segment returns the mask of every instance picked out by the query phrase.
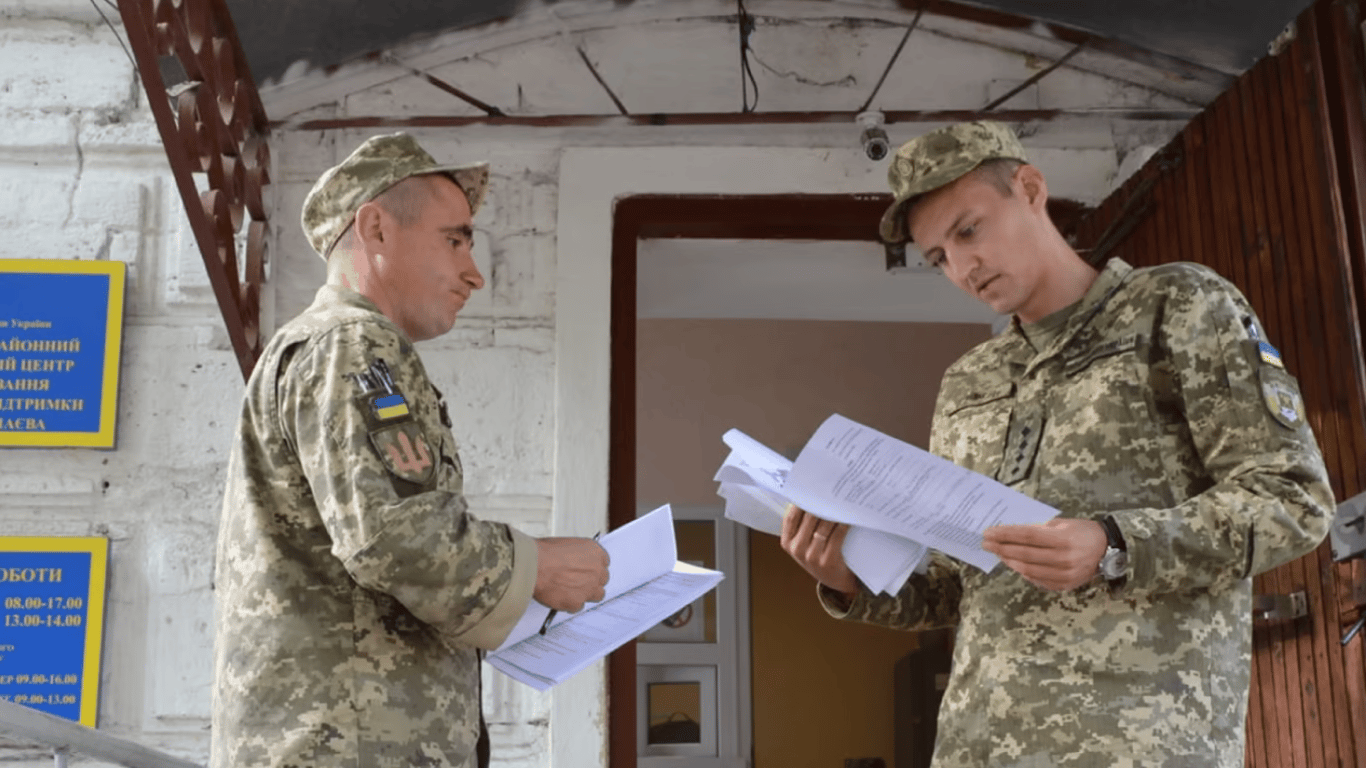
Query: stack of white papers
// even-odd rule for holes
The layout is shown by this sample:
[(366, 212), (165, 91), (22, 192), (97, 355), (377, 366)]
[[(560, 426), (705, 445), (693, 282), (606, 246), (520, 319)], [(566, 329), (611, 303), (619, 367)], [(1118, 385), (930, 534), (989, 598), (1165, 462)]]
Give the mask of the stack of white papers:
[[(774, 535), (780, 535), (783, 515), (790, 500), (784, 490), (793, 463), (737, 429), (731, 429), (722, 438), (732, 451), (713, 478), (719, 482), (718, 494), (726, 499), (725, 516), (750, 528)], [(862, 526), (853, 526), (847, 536), (842, 550), (848, 566), (871, 591), (895, 594), (919, 565), (926, 561), (929, 549), (913, 541)]]
[(1056, 516), (1057, 510), (972, 471), (836, 414), (822, 424), (793, 463), (737, 430), (729, 430), (722, 439), (732, 450), (713, 479), (721, 483), (717, 493), (726, 499), (726, 516), (751, 528), (777, 535), (788, 502), (818, 517), (851, 526), (842, 551), (851, 570), (871, 591), (896, 594), (915, 570), (924, 566), (929, 548), (937, 549), (990, 573), (1000, 560), (980, 547), (983, 531), (997, 524), (1039, 524)]
[(551, 609), (533, 600), (503, 645), (485, 657), (487, 662), (512, 678), (543, 691), (565, 680), (688, 605), (716, 586), (725, 577), (722, 573), (678, 561), (671, 509), (667, 504), (598, 539), (610, 557), (609, 576), (604, 599), (573, 614), (557, 613), (544, 636), (538, 633)]

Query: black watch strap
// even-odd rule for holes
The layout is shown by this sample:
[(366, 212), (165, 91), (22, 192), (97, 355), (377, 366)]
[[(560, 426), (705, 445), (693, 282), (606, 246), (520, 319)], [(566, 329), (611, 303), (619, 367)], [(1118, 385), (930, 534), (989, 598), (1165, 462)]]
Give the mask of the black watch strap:
[(1127, 551), (1126, 544), (1121, 531), (1111, 515), (1105, 515), (1100, 521), (1106, 535), (1108, 547), (1123, 551)]

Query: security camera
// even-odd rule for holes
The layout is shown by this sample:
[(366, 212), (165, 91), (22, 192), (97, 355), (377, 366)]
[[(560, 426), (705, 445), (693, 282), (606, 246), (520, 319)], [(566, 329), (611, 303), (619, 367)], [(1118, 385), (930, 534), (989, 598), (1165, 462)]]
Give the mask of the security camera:
[(861, 145), (866, 155), (870, 160), (877, 161), (883, 159), (888, 153), (890, 147), (888, 137), (882, 126), (884, 122), (884, 115), (879, 112), (863, 112), (858, 115), (856, 120), (863, 129), (860, 139)]
[(861, 137), (861, 142), (868, 159), (875, 161), (883, 159), (887, 155), (889, 148), (889, 142), (885, 131), (879, 128), (870, 128), (864, 130)]

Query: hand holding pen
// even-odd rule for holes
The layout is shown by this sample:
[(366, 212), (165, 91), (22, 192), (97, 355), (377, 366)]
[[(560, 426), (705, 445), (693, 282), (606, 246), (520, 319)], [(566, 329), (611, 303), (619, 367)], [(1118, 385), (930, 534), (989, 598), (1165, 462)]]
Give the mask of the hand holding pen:
[(610, 558), (598, 542), (596, 534), (592, 539), (572, 537), (558, 537), (537, 539), (538, 561), (534, 598), (551, 609), (541, 628), (541, 635), (547, 631), (555, 615), (560, 611), (573, 613), (581, 610), (585, 603), (602, 601), (609, 576)]

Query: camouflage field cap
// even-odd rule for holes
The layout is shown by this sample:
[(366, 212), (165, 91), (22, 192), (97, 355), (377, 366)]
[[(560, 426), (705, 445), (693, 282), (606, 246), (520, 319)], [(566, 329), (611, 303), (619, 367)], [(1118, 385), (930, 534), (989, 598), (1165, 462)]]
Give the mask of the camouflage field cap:
[(986, 160), (1006, 158), (1029, 162), (1024, 150), (1010, 127), (989, 120), (960, 123), (936, 130), (907, 142), (896, 151), (888, 170), (888, 181), (895, 200), (884, 214), (880, 226), (880, 235), (886, 243), (900, 243), (911, 239), (907, 229), (906, 210), (909, 203), (919, 196), (944, 186), (962, 177)]
[(304, 202), (301, 219), (304, 232), (315, 251), (324, 258), (351, 224), (357, 209), (395, 184), (412, 176), (439, 173), (445, 173), (465, 192), (473, 216), (483, 202), (488, 182), (488, 164), (483, 162), (458, 165), (440, 165), (409, 135), (401, 132), (369, 138), (341, 163), (325, 172), (314, 185)]

